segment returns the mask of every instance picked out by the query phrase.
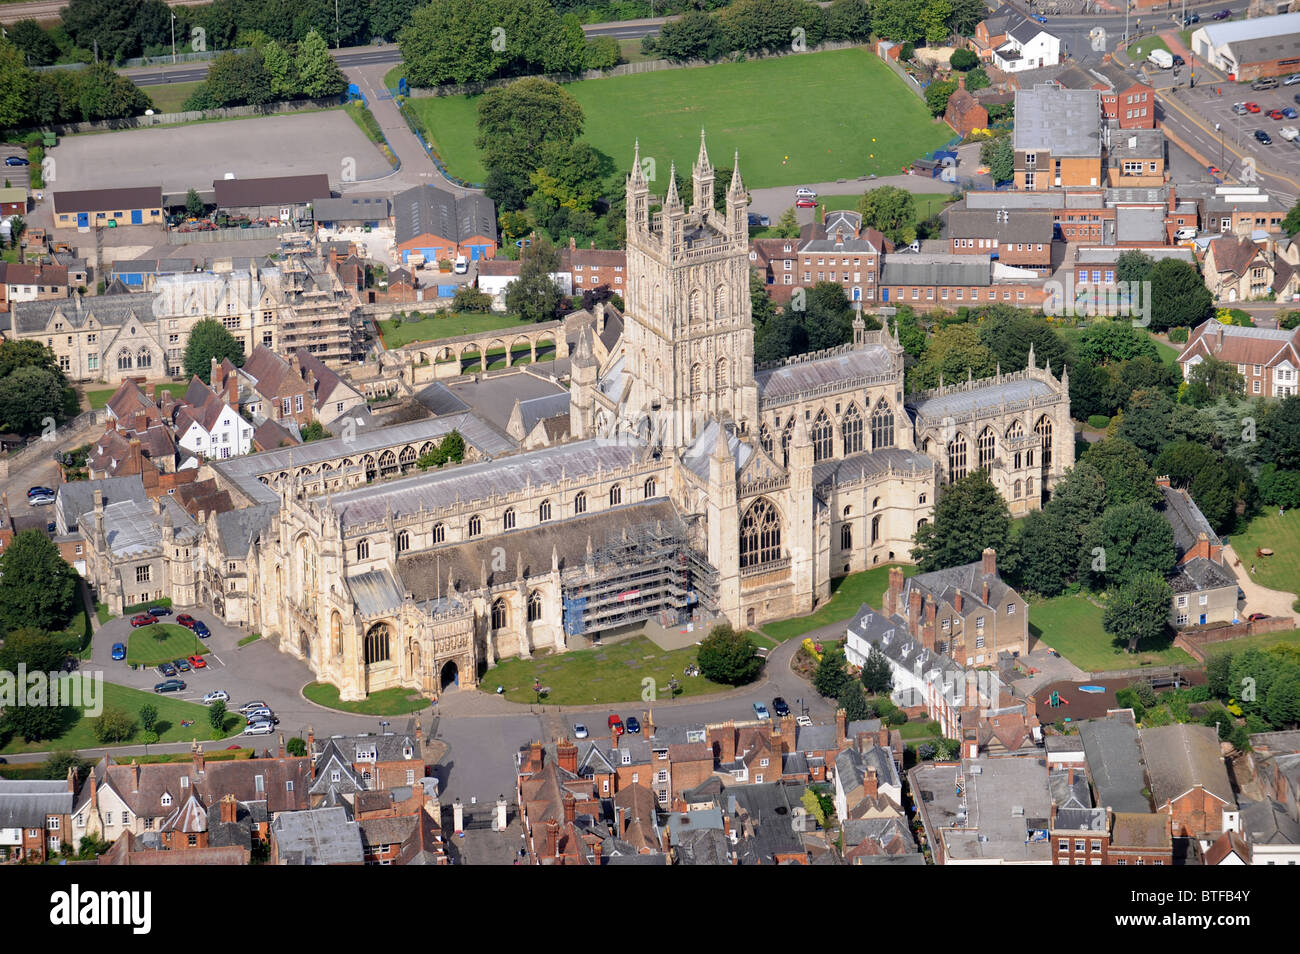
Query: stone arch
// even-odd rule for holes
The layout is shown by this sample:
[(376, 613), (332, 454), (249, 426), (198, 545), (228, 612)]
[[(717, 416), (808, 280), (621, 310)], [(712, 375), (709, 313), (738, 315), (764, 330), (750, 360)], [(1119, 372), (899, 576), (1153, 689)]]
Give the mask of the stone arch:
[(362, 460), (362, 464), (364, 469), (366, 482), (371, 482), (377, 478), (378, 470), (374, 457), (368, 454)]
[(403, 473), (414, 465), (418, 455), (414, 447), (410, 445), (406, 445), (402, 450), (398, 458), (399, 468)]
[(491, 603), (491, 628), (494, 632), (507, 628), (509, 621), (509, 611), (507, 602), (504, 597), (499, 596)]
[(1017, 418), (1009, 425), (1005, 432), (1005, 438), (1009, 440), (1019, 438), (1024, 436), (1024, 429), (1020, 419)]
[(453, 660), (449, 660), (441, 667), (440, 674), (440, 691), (445, 691), (450, 688), (458, 688), (459, 682), (459, 673), (457, 663)]
[(387, 661), (391, 658), (391, 628), (387, 622), (381, 621), (373, 625), (367, 630), (364, 640), (364, 665), (370, 665)]
[(137, 355), (136, 362), (136, 367), (141, 369), (153, 367), (152, 353), (145, 347), (141, 347)]
[(534, 341), (528, 336), (519, 334), (511, 343), (507, 355), (507, 366), (512, 366), (517, 362), (527, 358), (530, 364), (536, 361)]
[(398, 463), (396, 454), (389, 448), (381, 454), (378, 461), (379, 470), (380, 476), (389, 476), (397, 472), (398, 468)]
[(541, 594), (539, 590), (533, 590), (528, 594), (527, 601), (527, 617), (529, 622), (537, 622), (542, 620), (543, 603)]
[(777, 508), (767, 497), (758, 497), (746, 510), (740, 525), (739, 556), (741, 569), (775, 561), (781, 558), (783, 520)]
[(690, 393), (693, 395), (699, 395), (704, 389), (704, 382), (703, 367), (701, 363), (695, 361), (690, 368)]
[(650, 477), (645, 480), (643, 487), (643, 495), (647, 500), (656, 496), (657, 488), (655, 477)]
[(516, 510), (512, 507), (507, 507), (503, 513), (502, 518), (502, 525), (504, 530), (511, 530), (516, 528)]
[[(497, 337), (488, 341), (482, 352), (483, 363), (481, 370), (486, 371), (491, 363), (502, 360), (505, 366), (509, 366), (508, 352), (506, 343), (503, 338)], [(490, 355), (497, 348), (501, 349), (502, 355), (498, 357)]]
[(117, 359), (117, 368), (119, 371), (124, 370), (130, 370), (133, 366), (133, 357), (129, 349), (123, 348), (118, 352)]
[(872, 518), (871, 529), (871, 544), (874, 545), (878, 543), (880, 538), (880, 533), (881, 515), (877, 514)]

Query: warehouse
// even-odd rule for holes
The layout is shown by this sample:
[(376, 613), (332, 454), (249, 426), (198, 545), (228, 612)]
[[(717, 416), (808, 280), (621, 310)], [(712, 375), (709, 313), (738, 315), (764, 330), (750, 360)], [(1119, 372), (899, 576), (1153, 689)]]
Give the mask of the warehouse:
[(1300, 12), (1281, 15), (1205, 25), (1192, 34), (1192, 48), (1195, 55), (1204, 59), (1212, 66), (1228, 74), (1229, 80), (1250, 81), (1263, 77), (1286, 75), (1300, 70)]
[(54, 193), (54, 226), (60, 228), (115, 227), (129, 225), (158, 225), (163, 223), (162, 186), (102, 189), (58, 192)]
[(214, 180), (213, 187), (217, 209), (229, 215), (243, 215), (255, 218), (275, 218), (283, 222), (310, 222), (313, 200), (331, 195), (328, 177), (321, 173), (308, 175), (241, 179), (229, 178)]

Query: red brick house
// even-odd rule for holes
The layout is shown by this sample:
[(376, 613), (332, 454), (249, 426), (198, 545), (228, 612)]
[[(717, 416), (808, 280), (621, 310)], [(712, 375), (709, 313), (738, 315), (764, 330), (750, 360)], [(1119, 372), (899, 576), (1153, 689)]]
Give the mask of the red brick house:
[(241, 368), (237, 370), (228, 360), (220, 366), (220, 382), (217, 386), (222, 389), (245, 382), (250, 393), (235, 398), (254, 416), (264, 416), (277, 422), (294, 421), (301, 427), (311, 422), (315, 416), (314, 380), (299, 373), (296, 356), (291, 355), (288, 360), (263, 345), (258, 345)]
[(1229, 817), (1237, 814), (1237, 803), (1226, 769), (1215, 727), (1192, 724), (1179, 724), (1140, 730), (1140, 743), (1146, 763), (1153, 803), (1157, 811), (1172, 816), (1172, 832), (1175, 837), (1213, 838), (1227, 829)]
[(424, 785), (418, 784), (411, 788), (411, 797), (399, 802), (393, 790), (359, 792), (353, 798), (354, 819), (359, 823), (366, 864), (385, 865), (429, 864), (442, 865), (450, 864), (440, 823), (440, 809), (437, 800), (429, 797)]
[(965, 86), (965, 75), (961, 73), (958, 77), (958, 88), (949, 99), (944, 118), (947, 123), (962, 136), (968, 136), (973, 129), (986, 129), (989, 125), (989, 118), (987, 110)]
[(388, 732), (382, 735), (338, 736), (317, 740), (312, 727), (308, 728), (308, 752), (312, 759), (317, 780), (327, 764), (333, 759), (348, 767), (367, 790), (380, 790), (416, 785), (429, 774), (430, 767), (425, 762), (425, 750), (421, 721), (418, 717), (403, 733)]
[(56, 265), (22, 264), (0, 262), (0, 311), (9, 311), (15, 302), (68, 298), (71, 294), (67, 267)]
[(1044, 210), (980, 210), (965, 209), (950, 212), (948, 223), (950, 250), (955, 255), (992, 255), (1005, 265), (1047, 272), (1051, 267), (1052, 243), (1054, 225), (1052, 212)]
[(1193, 368), (1208, 357), (1234, 364), (1244, 379), (1247, 396), (1285, 397), (1297, 394), (1300, 369), (1300, 329), (1293, 330), (1250, 328), (1223, 324), (1212, 318), (1194, 328), (1178, 360), (1184, 379), (1189, 379)]
[(67, 780), (35, 781), (0, 779), (0, 862), (22, 862), (42, 864), (66, 844), (78, 844), (73, 835), (72, 812), (77, 787), (75, 773), (70, 770)]

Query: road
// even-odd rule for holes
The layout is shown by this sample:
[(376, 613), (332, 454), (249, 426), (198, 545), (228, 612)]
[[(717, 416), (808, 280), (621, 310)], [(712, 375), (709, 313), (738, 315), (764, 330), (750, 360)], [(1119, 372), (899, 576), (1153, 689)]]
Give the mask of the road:
[[(0, 24), (11, 24), (27, 18), (39, 20), (59, 20), (60, 10), (68, 5), (67, 0), (35, 0), (31, 2), (0, 5)], [(210, 3), (212, 0), (164, 0), (170, 6), (192, 6)]]

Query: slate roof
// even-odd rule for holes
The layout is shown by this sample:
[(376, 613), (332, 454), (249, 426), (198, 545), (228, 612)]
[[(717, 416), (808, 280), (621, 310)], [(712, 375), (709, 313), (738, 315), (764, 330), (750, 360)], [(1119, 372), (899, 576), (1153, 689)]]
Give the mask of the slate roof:
[(224, 555), (241, 559), (248, 554), (252, 541), (262, 532), (268, 528), (280, 509), (276, 504), (257, 504), (252, 506), (225, 511), (216, 515), (217, 541)]
[(68, 782), (64, 780), (18, 780), (0, 779), (0, 829), (45, 828), (47, 816), (72, 814), (75, 795), (68, 791)]
[(113, 212), (162, 208), (162, 191), (161, 186), (133, 187), (53, 192), (55, 214), (84, 212)]
[(1239, 806), (1242, 832), (1247, 836), (1251, 844), (1300, 845), (1300, 822), (1289, 814), (1283, 804), (1275, 800), (1270, 799), (1266, 801), (1240, 801)]
[(33, 301), (15, 302), (12, 306), (14, 329), (21, 334), (45, 331), (54, 315), (58, 315), (73, 328), (82, 328), (91, 318), (104, 328), (120, 327), (132, 319), (148, 326), (155, 321), (154, 312), (155, 293), (132, 293), (121, 295), (108, 295), (85, 297), (74, 295), (69, 298), (41, 299)]
[[(741, 864), (773, 864), (776, 854), (793, 854), (801, 857), (805, 855), (802, 839), (793, 829), (794, 808), (799, 807), (806, 787), (803, 783), (781, 781), (773, 783), (753, 784), (734, 786), (725, 790), (723, 795), (724, 809), (732, 818), (732, 829), (741, 833), (737, 850)], [(752, 835), (748, 833), (746, 822), (754, 827)]]
[[(408, 720), (404, 731), (381, 734), (335, 735), (325, 739), (318, 737), (314, 740), (314, 751), (323, 753), (330, 744), (336, 747), (343, 757), (351, 762), (365, 761), (358, 754), (374, 752), (376, 762), (408, 762), (419, 763), (423, 758), (422, 745), (416, 744), (416, 733), (415, 720)], [(408, 759), (406, 752), (409, 748), (412, 754)]]
[(1027, 379), (999, 382), (995, 377), (974, 382), (972, 386), (931, 396), (911, 395), (906, 404), (907, 410), (917, 418), (927, 421), (940, 421), (945, 417), (959, 418), (964, 415), (994, 410), (1004, 405), (1011, 405), (1032, 400), (1042, 402), (1056, 398), (1056, 392), (1050, 384), (1043, 380)]
[(104, 507), (104, 529), (107, 546), (113, 555), (128, 558), (150, 554), (161, 547), (163, 515), (169, 515), (175, 530), (177, 540), (183, 542), (197, 541), (200, 533), (196, 523), (183, 508), (168, 496), (159, 497), (164, 514), (156, 514), (151, 504), (127, 499)]
[(239, 179), (218, 179), (213, 181), (215, 204), (220, 208), (234, 208), (260, 206), (290, 206), (311, 204), (316, 197), (330, 194), (329, 180), (325, 173)]
[(356, 221), (381, 221), (389, 218), (389, 199), (385, 196), (346, 195), (340, 198), (316, 198), (312, 200), (314, 219), (319, 222)]
[(828, 459), (813, 466), (813, 487), (820, 488), (858, 482), (883, 473), (891, 469), (895, 472), (922, 474), (932, 472), (935, 466), (934, 461), (924, 454), (895, 448), (888, 448), (852, 455), (846, 458)]
[(300, 865), (364, 864), (364, 851), (359, 824), (349, 818), (345, 808), (335, 807), (281, 814), (277, 816), (272, 826), (272, 835), (282, 864)]
[(1015, 105), (1014, 150), (1044, 150), (1057, 157), (1101, 157), (1101, 117), (1100, 94), (1094, 90), (1067, 90), (1049, 84), (1016, 91)]
[(790, 361), (777, 366), (756, 371), (755, 376), (761, 402), (791, 397), (823, 387), (837, 387), (859, 379), (881, 380), (893, 374), (893, 358), (884, 346), (876, 345), (844, 352)]
[(58, 489), (56, 509), (60, 514), (68, 531), (73, 532), (80, 527), (87, 514), (93, 515), (95, 490), (102, 490), (105, 506), (125, 500), (143, 503), (148, 499), (141, 476), (137, 474), (121, 477), (114, 477), (85, 481), (75, 481), (62, 484)]
[(469, 410), (470, 405), (457, 396), (448, 386), (440, 382), (435, 382), (415, 393), (415, 399), (437, 416), (457, 413)]
[(1198, 784), (1226, 803), (1230, 810), (1235, 810), (1236, 800), (1228, 778), (1215, 727), (1190, 724), (1178, 724), (1164, 727), (1142, 729), (1139, 735), (1148, 770), (1154, 802), (1158, 807), (1188, 792)]
[(727, 424), (710, 419), (690, 447), (683, 451), (682, 458), (686, 467), (707, 481), (710, 468), (710, 459), (717, 448), (720, 431), (724, 434), (729, 451), (734, 461), (734, 470), (738, 474), (754, 454), (753, 446), (740, 439)]
[(383, 615), (400, 607), (404, 596), (386, 567), (379, 570), (361, 573), (347, 578), (347, 585), (356, 603), (358, 614), (364, 617)]
[(992, 238), (1003, 244), (1010, 242), (1030, 242), (1047, 244), (1052, 241), (1054, 226), (1054, 215), (1047, 211), (1017, 211), (1007, 213), (1005, 217), (1000, 215), (1000, 210), (963, 209), (950, 211), (948, 218), (948, 237), (953, 238)]
[(496, 215), (493, 201), (480, 193), (472, 193), (458, 198), (448, 191), (429, 185), (421, 185), (395, 195), (392, 202), (396, 241), (399, 245), (425, 235), (458, 242), (475, 236), (496, 237)]
[(1141, 794), (1147, 783), (1137, 729), (1133, 723), (1124, 719), (1106, 718), (1079, 723), (1079, 733), (1082, 740), (1089, 773), (1097, 794), (1096, 802), (1101, 807), (1107, 807), (1117, 812), (1150, 813), (1151, 807), (1147, 797)]
[(1237, 588), (1238, 582), (1230, 568), (1223, 566), (1203, 557), (1197, 557), (1183, 564), (1179, 565), (1169, 579), (1171, 585), (1175, 593), (1186, 593), (1226, 587)]
[(941, 285), (982, 287), (991, 284), (991, 260), (989, 255), (966, 255), (931, 253), (916, 253), (889, 257), (883, 264), (880, 281), (880, 285), (915, 285), (920, 286)]
[(1163, 499), (1160, 511), (1170, 525), (1173, 533), (1176, 556), (1180, 559), (1197, 544), (1200, 534), (1204, 534), (1212, 546), (1221, 545), (1221, 541), (1200, 510), (1185, 490), (1162, 486), (1160, 488)]

